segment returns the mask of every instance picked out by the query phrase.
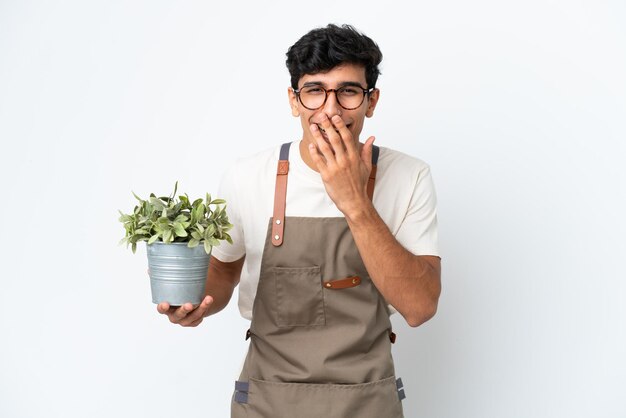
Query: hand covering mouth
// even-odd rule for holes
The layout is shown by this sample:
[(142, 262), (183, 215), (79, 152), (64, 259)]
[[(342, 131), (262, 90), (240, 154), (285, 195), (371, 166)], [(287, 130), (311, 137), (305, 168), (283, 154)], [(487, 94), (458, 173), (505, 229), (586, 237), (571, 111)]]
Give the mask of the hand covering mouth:
[[(316, 124), (321, 132), (325, 135), (327, 135), (326, 130), (320, 125), (322, 124), (317, 123)], [(338, 133), (339, 133), (339, 130), (337, 129), (334, 130)], [(351, 125), (346, 125), (347, 128), (351, 127), (349, 126)]]

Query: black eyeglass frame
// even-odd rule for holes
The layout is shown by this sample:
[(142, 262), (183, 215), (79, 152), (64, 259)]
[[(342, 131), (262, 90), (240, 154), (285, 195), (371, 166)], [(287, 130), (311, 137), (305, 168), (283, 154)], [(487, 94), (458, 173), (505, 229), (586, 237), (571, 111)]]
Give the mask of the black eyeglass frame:
[[(361, 86), (350, 85), (346, 85), (335, 89), (327, 89), (321, 86), (315, 86), (325, 91), (325, 97), (323, 103), (319, 107), (315, 108), (310, 108), (304, 104), (301, 98), (300, 93), (303, 88), (313, 86), (303, 86), (302, 88), (293, 90), (297, 97), (299, 101), (306, 109), (313, 110), (318, 110), (324, 106), (328, 98), (329, 92), (334, 92), (336, 97), (337, 102), (343, 109), (348, 110), (354, 110), (360, 107), (363, 103), (366, 95), (370, 95), (375, 89), (374, 87), (367, 89), (361, 87)], [(340, 100), (337, 95), (337, 91), (346, 88), (359, 88), (362, 90), (363, 96), (361, 101), (358, 106), (349, 108), (342, 105)]]

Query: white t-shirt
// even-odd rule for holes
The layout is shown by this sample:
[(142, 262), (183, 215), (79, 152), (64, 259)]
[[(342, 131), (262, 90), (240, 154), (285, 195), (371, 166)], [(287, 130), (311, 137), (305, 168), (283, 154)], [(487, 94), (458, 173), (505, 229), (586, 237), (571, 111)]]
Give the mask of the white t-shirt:
[[(240, 158), (223, 175), (217, 197), (225, 199), (230, 223), (234, 225), (229, 233), (234, 241), (232, 245), (223, 240), (219, 246), (213, 247), (212, 255), (223, 262), (231, 262), (246, 256), (241, 275), (239, 287), (239, 308), (242, 316), (251, 320), (253, 304), (259, 279), (262, 254), (269, 220), (273, 214), (275, 183), (280, 149), (279, 145), (249, 157)], [(439, 255), (437, 230), (436, 197), (429, 166), (420, 160), (389, 148), (380, 147), (373, 201), (374, 206), (396, 240), (406, 249), (416, 255)], [(300, 141), (294, 141), (290, 147), (285, 216), (318, 217), (343, 217), (325, 190), (320, 174), (305, 164), (299, 152)]]

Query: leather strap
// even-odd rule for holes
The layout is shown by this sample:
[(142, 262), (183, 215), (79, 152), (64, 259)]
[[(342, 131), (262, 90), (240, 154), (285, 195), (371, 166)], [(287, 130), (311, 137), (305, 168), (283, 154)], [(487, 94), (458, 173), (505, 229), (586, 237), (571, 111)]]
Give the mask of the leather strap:
[(288, 172), (289, 170), (289, 162), (288, 160), (290, 143), (286, 143), (281, 146), (280, 157), (278, 164), (274, 198), (274, 208), (272, 222), (272, 244), (275, 246), (280, 246), (283, 241), (284, 224), (286, 197)]
[(340, 289), (344, 289), (358, 286), (361, 282), (361, 278), (357, 276), (353, 276), (337, 280), (327, 281), (323, 283), (324, 288), (333, 290)]
[[(274, 205), (272, 223), (272, 237), (271, 241), (274, 246), (282, 246), (284, 231), (286, 198), (288, 173), (289, 169), (289, 150), (291, 143), (286, 143), (281, 145), (280, 155), (278, 163), (274, 199)], [(372, 168), (368, 179), (367, 190), (368, 198), (372, 201), (373, 197), (377, 168), (377, 164), (380, 148), (374, 145), (372, 151)]]
[(367, 193), (370, 201), (373, 201), (373, 197), (375, 181), (377, 169), (377, 163), (380, 149), (377, 146), (373, 146), (372, 153), (372, 168), (370, 173), (368, 182), (367, 187)]

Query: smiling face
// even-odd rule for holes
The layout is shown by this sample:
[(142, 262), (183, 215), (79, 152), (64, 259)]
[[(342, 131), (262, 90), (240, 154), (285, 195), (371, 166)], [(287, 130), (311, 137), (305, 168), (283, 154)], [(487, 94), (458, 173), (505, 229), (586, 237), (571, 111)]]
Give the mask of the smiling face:
[[(337, 101), (336, 93), (329, 93), (326, 102), (321, 108), (314, 110), (307, 109), (300, 102), (291, 87), (288, 91), (292, 115), (300, 118), (303, 131), (303, 140), (300, 148), (305, 150), (309, 143), (316, 144), (309, 128), (311, 124), (319, 124), (324, 114), (330, 119), (335, 115), (340, 116), (352, 134), (352, 137), (358, 147), (359, 136), (363, 127), (365, 117), (372, 117), (379, 95), (379, 89), (374, 89), (370, 94), (365, 96), (363, 103), (356, 109), (348, 110), (341, 107)], [(307, 74), (301, 77), (298, 83), (299, 90), (306, 84), (316, 84), (328, 89), (336, 89), (343, 86), (356, 84), (364, 88), (368, 88), (366, 80), (364, 67), (352, 64), (342, 64), (325, 73)], [(310, 158), (307, 150), (302, 156), (306, 163)], [(324, 139), (328, 140), (325, 134)]]

